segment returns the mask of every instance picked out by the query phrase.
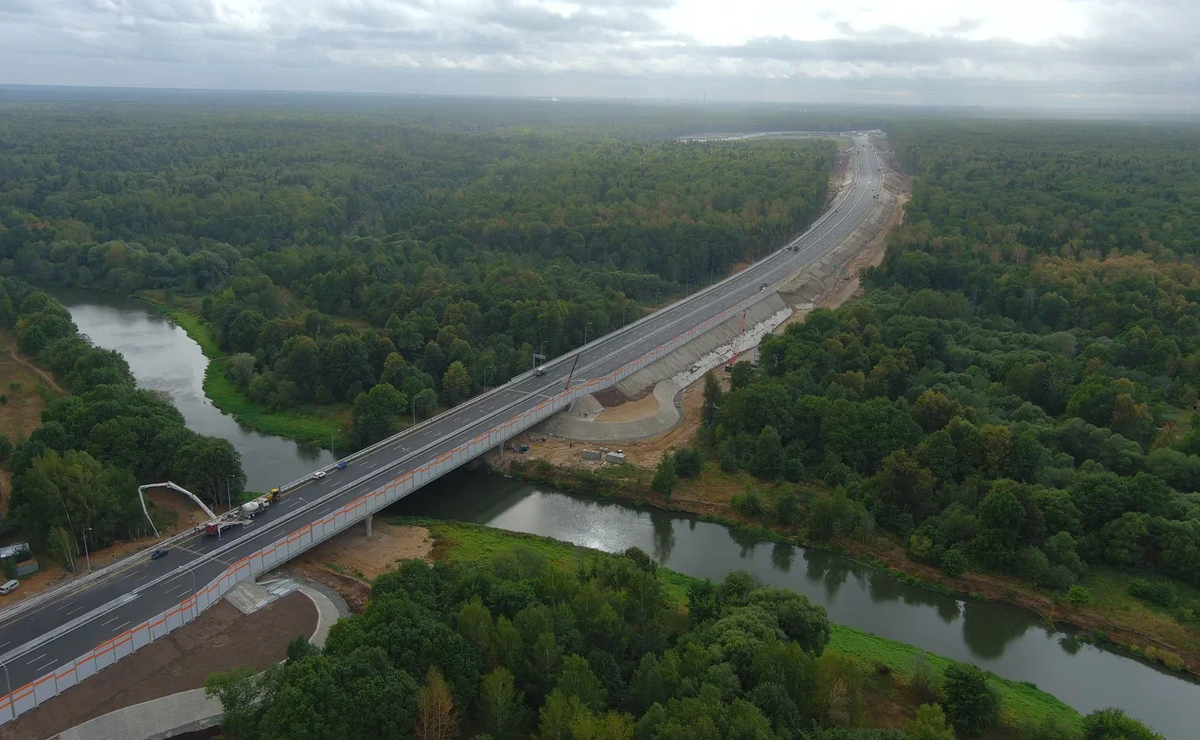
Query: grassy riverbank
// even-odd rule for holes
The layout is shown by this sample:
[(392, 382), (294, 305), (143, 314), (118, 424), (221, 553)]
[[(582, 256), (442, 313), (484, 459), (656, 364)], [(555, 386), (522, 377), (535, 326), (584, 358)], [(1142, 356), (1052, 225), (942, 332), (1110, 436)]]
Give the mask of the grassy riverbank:
[[(866, 684), (877, 709), (870, 715), (884, 726), (901, 726), (903, 718), (911, 714), (915, 702), (910, 685), (910, 675), (914, 659), (921, 654), (939, 671), (943, 671), (954, 662), (949, 659), (927, 653), (913, 646), (840, 625), (832, 625), (832, 637), (828, 648), (855, 657), (869, 678)], [(387, 521), (397, 525), (419, 525), (427, 528), (434, 537), (433, 558), (453, 561), (480, 562), (488, 561), (496, 554), (519, 544), (546, 557), (549, 561), (565, 568), (573, 568), (580, 558), (596, 555), (596, 551), (551, 539), (470, 524), (395, 516)], [(1079, 727), (1080, 717), (1077, 712), (1054, 697), (1030, 685), (991, 675), (991, 682), (1001, 696), (1006, 730), (986, 737), (1011, 737), (1018, 728), (1054, 715), (1070, 726)], [(685, 605), (687, 587), (699, 580), (667, 569), (659, 569), (659, 576), (671, 597), (680, 606)]]
[[(524, 479), (544, 483), (576, 494), (608, 498), (696, 515), (763, 539), (833, 552), (882, 571), (905, 583), (967, 598), (1008, 603), (1033, 611), (1048, 622), (1072, 625), (1085, 631), (1088, 641), (1104, 643), (1137, 658), (1152, 660), (1170, 669), (1200, 675), (1200, 635), (1190, 622), (1180, 622), (1177, 609), (1162, 609), (1128, 595), (1129, 581), (1139, 577), (1173, 583), (1183, 603), (1200, 599), (1200, 591), (1178, 581), (1154, 573), (1130, 573), (1107, 567), (1094, 567), (1081, 584), (1092, 593), (1092, 603), (1083, 608), (1010, 576), (972, 572), (953, 579), (932, 565), (910, 560), (902, 547), (890, 537), (881, 534), (868, 543), (838, 536), (831, 542), (809, 542), (798, 529), (776, 525), (765, 516), (746, 516), (730, 505), (730, 492), (745, 489), (744, 475), (724, 486), (716, 485), (712, 478), (724, 475), (710, 463), (696, 483), (682, 480), (670, 500), (654, 493), (649, 486), (650, 472), (632, 465), (607, 466), (597, 471), (552, 463), (546, 460), (509, 458), (507, 471)], [(772, 493), (768, 486), (757, 489), (768, 502)]]
[(203, 387), (205, 394), (219, 410), (234, 417), (240, 424), (260, 432), (286, 438), (320, 447), (329, 448), (331, 439), (336, 440), (337, 450), (349, 450), (348, 433), (352, 425), (350, 405), (346, 403), (325, 405), (310, 404), (287, 410), (273, 410), (246, 397), (236, 386), (226, 372), (227, 358), (222, 352), (211, 328), (203, 319), (185, 308), (166, 302), (149, 294), (139, 296), (153, 305), (165, 316), (182, 328), (201, 348), (209, 363), (206, 369)]

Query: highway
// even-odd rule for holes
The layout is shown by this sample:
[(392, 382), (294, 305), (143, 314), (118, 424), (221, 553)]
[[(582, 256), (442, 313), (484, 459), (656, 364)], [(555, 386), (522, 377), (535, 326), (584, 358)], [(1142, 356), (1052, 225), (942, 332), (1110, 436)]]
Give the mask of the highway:
[(100, 577), (78, 588), (64, 587), (38, 607), (0, 622), (0, 663), (4, 670), (2, 693), (9, 694), (148, 619), (182, 602), (235, 562), (298, 527), (324, 516), (358, 497), (468, 441), (502, 421), (530, 409), (562, 390), (576, 355), (580, 355), (571, 386), (608, 374), (743, 300), (754, 297), (764, 283), (774, 285), (820, 257), (857, 226), (868, 213), (883, 182), (878, 155), (865, 136), (856, 136), (857, 151), (854, 185), (838, 196), (832, 208), (794, 242), (799, 250), (782, 249), (741, 272), (549, 363), (546, 375), (538, 377), (529, 372), (495, 390), (467, 402), (431, 422), (395, 436), (370, 454), (354, 459), (346, 469), (293, 488), (248, 527), (226, 529), (221, 539), (197, 533), (175, 542), (167, 556), (153, 561), (144, 556), (114, 565)]

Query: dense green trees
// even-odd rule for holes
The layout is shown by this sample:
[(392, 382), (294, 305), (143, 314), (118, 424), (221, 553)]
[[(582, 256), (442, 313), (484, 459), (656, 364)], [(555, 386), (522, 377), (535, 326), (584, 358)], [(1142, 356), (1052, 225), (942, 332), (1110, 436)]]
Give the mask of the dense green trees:
[(42, 414), (43, 425), (12, 451), (13, 485), (8, 514), (37, 550), (45, 551), (67, 564), (72, 564), (86, 530), (90, 548), (96, 548), (141, 535), (146, 525), (137, 496), (137, 484), (173, 480), (215, 503), (223, 503), (228, 495), (239, 496), (245, 483), (239, 454), (228, 441), (195, 434), (186, 428), (181, 413), (161, 394), (138, 389), (124, 358), (117, 352), (95, 348), (79, 333), (64, 307), (48, 295), (16, 279), (0, 278), (0, 324), (14, 331), (23, 350), (34, 354), (39, 364), (54, 372), (73, 394), (51, 400)]
[[(824, 610), (797, 593), (763, 586), (746, 572), (732, 572), (723, 583), (690, 582), (684, 607), (668, 594), (651, 557), (634, 548), (620, 555), (584, 555), (573, 563), (548, 562), (539, 552), (521, 546), (496, 552), (488, 562), (407, 561), (377, 579), (365, 611), (335, 624), (322, 651), (301, 641), (289, 646), (287, 663), (257, 676), (238, 670), (209, 677), (206, 690), (224, 705), (223, 733), (230, 740), (266, 740), (356, 737), (454, 740), (459, 728), (477, 728), (493, 738), (534, 737), (540, 740), (686, 740), (728, 738), (752, 740), (944, 740), (998, 730), (1001, 724), (999, 699), (988, 675), (973, 665), (952, 664), (942, 677), (926, 659), (907, 680), (923, 702), (903, 731), (866, 729), (873, 680), (855, 658), (827, 648), (831, 631)], [(1089, 737), (1106, 740), (1124, 727), (1132, 737), (1157, 737), (1120, 713), (1108, 710), (1088, 716)], [(1022, 728), (1024, 737), (1052, 740), (1083, 740), (1077, 728), (1049, 722)]]
[[(7, 110), (0, 127), (0, 165), (7, 186), (0, 189), (0, 274), (21, 274), (45, 281), (113, 290), (163, 289), (206, 296), (200, 313), (212, 324), (223, 350), (254, 356), (253, 373), (238, 372), (239, 385), (253, 400), (280, 407), (354, 399), (382, 380), (412, 399), (428, 388), (449, 405), (529, 368), (534, 351), (553, 356), (641, 316), (640, 305), (697, 285), (766, 250), (817, 216), (823, 204), (835, 146), (829, 140), (694, 144), (563, 130), (503, 130), (480, 134), (435, 126), (403, 112), (362, 116), (274, 112), (252, 122), (229, 114), (202, 116), (169, 107), (112, 108), (102, 119), (70, 110)], [(28, 346), (45, 344), (61, 327), (52, 322), (29, 331)], [(54, 118), (54, 136), (45, 136), (46, 115)], [(140, 141), (135, 154), (125, 144)]]
[[(1195, 259), (1200, 212), (1179, 197), (1200, 192), (1195, 130), (1171, 130), (1172, 144), (1151, 154), (1140, 147), (1165, 132), (1110, 127), (1018, 126), (984, 122), (955, 125), (908, 122), (890, 132), (898, 154), (916, 177), (905, 224), (895, 231), (882, 266), (864, 271), (867, 296), (836, 311), (819, 310), (761, 345), (762, 367), (705, 411), (706, 439), (726, 469), (742, 468), (769, 482), (780, 479), (774, 465), (762, 465), (779, 446), (795, 472), (840, 489), (862, 522), (873, 521), (897, 535), (912, 557), (939, 564), (953, 575), (974, 567), (1002, 571), (1063, 593), (1085, 575), (1089, 563), (1147, 567), (1200, 584), (1200, 516), (1193, 497), (1200, 483), (1200, 436), (1180, 433), (1200, 389), (1200, 272)], [(835, 535), (831, 496), (805, 500), (809, 535), (821, 539)], [(759, 442), (769, 428), (780, 436)]]

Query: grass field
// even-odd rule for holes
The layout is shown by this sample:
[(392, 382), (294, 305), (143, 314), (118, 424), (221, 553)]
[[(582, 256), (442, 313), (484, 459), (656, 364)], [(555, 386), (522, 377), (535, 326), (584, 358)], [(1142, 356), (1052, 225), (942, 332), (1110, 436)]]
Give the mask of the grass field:
[(1136, 623), (1141, 630), (1179, 648), (1191, 652), (1200, 652), (1200, 635), (1195, 628), (1196, 622), (1182, 623), (1176, 618), (1177, 609), (1168, 609), (1134, 597), (1128, 591), (1130, 582), (1138, 578), (1153, 582), (1165, 581), (1171, 583), (1178, 593), (1180, 606), (1200, 603), (1200, 590), (1181, 581), (1167, 577), (1150, 570), (1120, 570), (1107, 566), (1094, 566), (1082, 584), (1091, 591), (1093, 607), (1102, 613), (1120, 615), (1124, 621)]
[[(470, 524), (395, 516), (388, 521), (397, 525), (417, 525), (427, 527), (435, 538), (434, 557), (456, 561), (475, 562), (488, 561), (497, 553), (519, 545), (542, 554), (551, 562), (569, 568), (581, 557), (598, 555), (595, 551), (546, 538), (516, 533)], [(853, 656), (869, 671), (876, 670), (879, 664), (886, 665), (894, 676), (904, 681), (914, 656), (924, 653), (929, 662), (942, 671), (955, 661), (925, 652), (914, 646), (890, 640), (834, 623), (829, 648)], [(1001, 696), (1005, 723), (1009, 727), (1019, 727), (1055, 714), (1071, 726), (1079, 726), (1082, 718), (1074, 709), (1033, 686), (992, 675), (991, 681)], [(673, 601), (686, 604), (686, 590), (696, 578), (661, 568), (659, 574)]]

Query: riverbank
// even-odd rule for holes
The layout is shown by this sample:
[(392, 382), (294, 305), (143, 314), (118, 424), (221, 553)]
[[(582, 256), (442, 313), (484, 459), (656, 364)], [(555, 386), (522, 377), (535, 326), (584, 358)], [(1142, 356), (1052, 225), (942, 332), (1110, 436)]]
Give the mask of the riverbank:
[[(912, 646), (841, 625), (831, 624), (832, 638), (827, 648), (852, 656), (864, 670), (872, 709), (869, 717), (871, 726), (901, 728), (918, 703), (911, 686), (913, 666), (922, 657), (940, 672), (955, 662)], [(432, 559), (466, 562), (484, 562), (519, 543), (564, 568), (574, 568), (580, 558), (597, 555), (598, 551), (544, 537), (510, 532), (478, 525), (412, 517), (389, 517), (391, 524), (425, 527), (433, 537)], [(1071, 726), (1079, 727), (1080, 714), (1054, 697), (1029, 684), (1013, 681), (989, 673), (989, 680), (1001, 696), (1005, 729), (988, 733), (985, 738), (1014, 738), (1020, 728), (1052, 716)], [(660, 567), (659, 577), (676, 606), (685, 606), (687, 587), (702, 580)]]
[[(935, 566), (910, 560), (904, 549), (890, 537), (878, 536), (870, 543), (837, 536), (830, 542), (810, 542), (801, 531), (740, 513), (732, 504), (732, 497), (746, 489), (743, 477), (728, 476), (706, 464), (704, 473), (694, 481), (682, 480), (670, 498), (661, 497), (649, 487), (653, 471), (632, 465), (604, 466), (597, 470), (510, 455), (499, 465), (498, 471), (528, 481), (547, 484), (574, 494), (619, 501), (698, 516), (764, 540), (832, 552), (881, 571), (905, 583), (964, 598), (1010, 604), (1033, 612), (1049, 625), (1068, 625), (1081, 631), (1078, 639), (1111, 647), (1131, 657), (1155, 662), (1171, 670), (1200, 676), (1200, 635), (1168, 614), (1128, 597), (1125, 586), (1134, 576), (1107, 568), (1095, 568), (1082, 584), (1094, 594), (1092, 605), (1081, 607), (1008, 576), (971, 571), (953, 579)], [(1184, 584), (1176, 585), (1186, 595), (1197, 591)], [(487, 463), (497, 468), (494, 456)]]
[(151, 291), (145, 291), (135, 296), (154, 306), (160, 313), (183, 329), (192, 340), (196, 342), (209, 362), (204, 374), (203, 391), (216, 408), (252, 430), (327, 449), (331, 448), (331, 439), (335, 444), (334, 449), (346, 450), (350, 448), (349, 431), (352, 427), (350, 404), (333, 404), (326, 406), (305, 405), (293, 410), (273, 410), (246, 397), (236, 386), (227, 373), (228, 358), (221, 350), (211, 327), (200, 317), (186, 308), (166, 301)]

